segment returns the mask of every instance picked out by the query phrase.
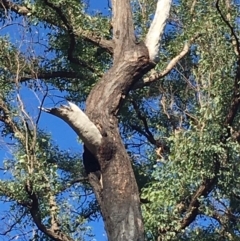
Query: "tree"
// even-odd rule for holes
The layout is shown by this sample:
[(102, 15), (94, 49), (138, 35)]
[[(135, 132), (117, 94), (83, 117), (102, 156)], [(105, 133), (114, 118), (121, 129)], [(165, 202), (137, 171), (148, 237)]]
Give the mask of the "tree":
[[(1, 180), (0, 193), (3, 200), (11, 201), (16, 214), (11, 225), (1, 234), (5, 235), (28, 220), (34, 224), (32, 240), (45, 240), (70, 241), (83, 239), (82, 232), (86, 231), (82, 220), (96, 217), (100, 208), (109, 240), (213, 240), (220, 239), (237, 240), (239, 235), (238, 221), (239, 217), (239, 173), (238, 169), (239, 147), (239, 48), (237, 18), (239, 10), (237, 2), (223, 1), (180, 1), (173, 4), (171, 0), (147, 1), (111, 0), (110, 14), (88, 13), (87, 3), (83, 1), (53, 1), (48, 0), (26, 1), (2, 1), (0, 5), (3, 29), (13, 18), (24, 25), (23, 44), (26, 39), (31, 39), (30, 46), (19, 48), (6, 37), (1, 38), (2, 51), (0, 61), (1, 78), (0, 119), (3, 124), (1, 131), (4, 140), (15, 143), (11, 158), (5, 161), (3, 170), (12, 173), (8, 180)], [(84, 144), (83, 160), (87, 177), (85, 177), (79, 155), (62, 151), (39, 125), (43, 111), (61, 118), (73, 129)], [(79, 195), (93, 190), (96, 200), (92, 197), (79, 213), (72, 212), (69, 216), (65, 211), (78, 204), (73, 199), (67, 204), (65, 195)], [(36, 119), (24, 101), (24, 87), (34, 92), (41, 101)], [(52, 97), (50, 92), (57, 89), (68, 101), (66, 105), (45, 107), (45, 100)], [(44, 41), (31, 34), (37, 31), (46, 34)], [(86, 112), (82, 111), (77, 105), (86, 104)], [(141, 154), (148, 156), (145, 161)], [(204, 226), (204, 218), (209, 225)]]

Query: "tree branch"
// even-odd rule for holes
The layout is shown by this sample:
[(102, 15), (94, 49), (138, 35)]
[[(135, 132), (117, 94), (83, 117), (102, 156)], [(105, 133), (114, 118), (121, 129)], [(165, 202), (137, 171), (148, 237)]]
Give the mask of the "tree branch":
[(131, 9), (130, 1), (128, 0), (112, 0), (112, 11), (113, 15), (112, 19), (113, 33), (113, 39), (116, 45), (114, 51), (114, 59), (118, 59), (119, 56), (124, 52), (123, 50), (127, 48), (127, 49), (131, 49), (131, 45), (133, 48), (135, 45), (135, 40), (136, 42), (134, 31), (134, 27)]
[(81, 60), (78, 58), (74, 57), (74, 52), (76, 44), (75, 36), (73, 27), (72, 25), (62, 11), (61, 7), (57, 7), (57, 6), (51, 3), (47, 0), (43, 0), (46, 4), (48, 6), (56, 12), (56, 13), (60, 18), (64, 25), (67, 30), (70, 40), (70, 42), (68, 50), (68, 59), (70, 62), (86, 68), (90, 70), (91, 72), (95, 72), (95, 69), (88, 65), (85, 61)]
[(92, 32), (88, 30), (84, 30), (79, 27), (78, 28), (74, 28), (74, 34), (79, 37), (80, 36), (84, 38), (87, 41), (95, 45), (96, 46), (100, 47), (104, 49), (110, 54), (112, 54), (115, 45), (113, 41), (111, 40), (104, 39), (103, 37), (100, 37), (93, 32)]
[(197, 34), (197, 35), (190, 39), (190, 41), (185, 43), (183, 48), (181, 52), (171, 60), (163, 71), (159, 73), (157, 72), (154, 73), (148, 77), (142, 79), (133, 86), (132, 90), (138, 89), (144, 87), (144, 86), (148, 86), (154, 82), (164, 77), (168, 74), (169, 74), (172, 69), (176, 66), (178, 62), (186, 56), (190, 49), (191, 45), (201, 34)]
[(169, 16), (172, 0), (158, 0), (156, 11), (152, 22), (146, 37), (145, 42), (149, 52), (150, 61), (154, 62), (154, 63), (158, 62), (158, 54), (160, 46), (160, 44), (166, 23)]
[(147, 138), (150, 143), (156, 146), (158, 145), (156, 144), (158, 144), (153, 135), (149, 129), (146, 117), (142, 115), (142, 114), (139, 109), (139, 108), (136, 103), (136, 102), (132, 100), (131, 102), (136, 113), (139, 120), (143, 123), (144, 129), (146, 131), (143, 131), (139, 125), (131, 125), (131, 127)]
[[(89, 30), (83, 30), (81, 27), (77, 26), (78, 27), (73, 27), (74, 34), (79, 37), (82, 37), (87, 41), (95, 45), (104, 49), (109, 53), (111, 54), (113, 53), (114, 45), (113, 41), (111, 40), (104, 39), (103, 37), (100, 37), (93, 32)], [(52, 25), (60, 28), (64, 28), (56, 21), (55, 22), (51, 19), (49, 19), (45, 16), (41, 18), (42, 17), (37, 16), (37, 13), (32, 13), (34, 12), (30, 9), (26, 7), (19, 4), (16, 4), (10, 1), (2, 0), (0, 0), (0, 9), (9, 10), (23, 16), (29, 16), (34, 14), (35, 16)]]
[(34, 75), (32, 75), (20, 77), (18, 81), (20, 82), (24, 82), (33, 79), (43, 79), (60, 78), (78, 78), (79, 76), (80, 75), (76, 72), (62, 71), (56, 71), (54, 72), (44, 72), (34, 73)]
[(34, 222), (38, 228), (40, 230), (45, 234), (55, 241), (73, 241), (73, 239), (68, 236), (60, 231), (60, 230), (54, 226), (49, 227), (51, 228), (46, 228), (46, 227), (42, 222), (42, 220), (39, 207), (39, 203), (38, 198), (36, 194), (29, 185), (26, 185), (26, 191), (28, 194), (28, 195), (32, 202), (31, 205), (30, 209), (30, 213), (32, 217)]
[(231, 104), (226, 118), (225, 123), (224, 123), (227, 128), (229, 128), (229, 126), (232, 126), (234, 119), (239, 109), (240, 105), (240, 92), (239, 94), (240, 87), (239, 83), (240, 77), (240, 57), (237, 62), (236, 72), (234, 84), (233, 94)]
[(179, 232), (189, 226), (196, 218), (199, 213), (200, 202), (199, 199), (201, 197), (207, 197), (210, 192), (212, 191), (215, 186), (217, 182), (218, 178), (217, 174), (219, 173), (220, 167), (220, 163), (215, 154), (214, 161), (215, 161), (214, 166), (214, 176), (211, 178), (205, 178), (202, 183), (192, 196), (190, 201), (187, 205), (187, 210), (185, 207), (186, 203), (182, 202), (179, 204), (182, 208), (181, 209), (185, 212), (186, 210), (186, 213), (180, 223), (180, 227), (176, 230), (164, 229), (165, 228), (159, 229), (159, 232), (163, 234), (169, 231), (172, 231)]
[(181, 229), (185, 229), (187, 227), (194, 221), (197, 216), (199, 212), (199, 207), (200, 205), (199, 198), (203, 196), (203, 197), (207, 197), (208, 195), (213, 189), (217, 181), (217, 173), (218, 173), (220, 168), (220, 164), (216, 160), (215, 167), (214, 178), (206, 178), (195, 193), (192, 198), (189, 205), (185, 216), (181, 222)]
[(0, 121), (1, 121), (11, 130), (11, 134), (12, 132), (18, 140), (19, 139), (23, 145), (25, 142), (25, 137), (19, 129), (17, 125), (13, 120), (11, 116), (11, 113), (8, 107), (5, 102), (1, 97), (0, 100), (0, 110), (4, 114), (0, 115)]
[(77, 178), (72, 180), (68, 182), (62, 187), (60, 188), (59, 193), (64, 191), (66, 190), (75, 184), (84, 182), (88, 182), (88, 177), (79, 177), (81, 178)]
[(29, 9), (26, 7), (18, 4), (12, 3), (14, 2), (4, 0), (0, 0), (0, 8), (3, 8), (5, 10), (10, 10), (20, 15), (29, 15), (31, 14), (30, 9)]
[(234, 48), (234, 50), (238, 58), (235, 77), (233, 94), (230, 108), (225, 121), (225, 126), (231, 126), (239, 108), (240, 104), (240, 95), (239, 91), (240, 87), (239, 83), (240, 77), (240, 44), (237, 36), (233, 28), (230, 23), (224, 16), (221, 11), (219, 4), (219, 0), (216, 1), (216, 6), (217, 10), (220, 15), (222, 19), (228, 27), (230, 29), (231, 35), (233, 39), (232, 40)]
[[(15, 219), (14, 223), (8, 226), (7, 230), (4, 230), (6, 231), (0, 233), (0, 235), (5, 236), (12, 231), (15, 226), (20, 223), (21, 219), (26, 215), (26, 212), (23, 212), (22, 214)], [(7, 225), (6, 223), (5, 225)]]
[(234, 45), (236, 45), (235, 48), (235, 52), (238, 56), (239, 58), (240, 56), (240, 44), (237, 36), (234, 30), (234, 29), (229, 22), (224, 16), (221, 11), (219, 4), (219, 0), (216, 1), (216, 6), (217, 10), (220, 15), (222, 19), (228, 27), (230, 30), (232, 36), (234, 40)]
[(53, 115), (58, 117), (67, 123), (77, 134), (91, 152), (95, 154), (97, 148), (101, 143), (102, 136), (100, 132), (93, 122), (91, 122), (87, 115), (76, 105), (70, 102), (68, 102), (69, 106), (62, 106), (58, 108), (41, 108), (43, 112), (49, 113)]

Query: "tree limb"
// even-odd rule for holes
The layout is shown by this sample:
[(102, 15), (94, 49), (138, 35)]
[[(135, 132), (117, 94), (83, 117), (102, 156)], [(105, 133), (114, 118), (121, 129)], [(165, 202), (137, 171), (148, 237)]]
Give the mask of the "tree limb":
[(58, 229), (55, 229), (55, 226), (50, 226), (52, 227), (48, 228), (42, 223), (42, 219), (40, 214), (39, 203), (38, 198), (35, 192), (33, 192), (32, 188), (27, 185), (26, 186), (26, 190), (30, 199), (31, 199), (32, 203), (31, 202), (30, 212), (34, 222), (38, 228), (40, 230), (45, 234), (55, 241), (72, 241), (74, 240), (62, 232)]
[(231, 126), (239, 108), (240, 104), (240, 95), (239, 91), (240, 87), (239, 83), (240, 77), (240, 45), (239, 40), (234, 30), (229, 21), (229, 19), (227, 20), (222, 13), (219, 4), (219, 0), (217, 0), (216, 3), (216, 7), (218, 12), (223, 20), (230, 30), (232, 38), (233, 38), (232, 41), (234, 48), (234, 50), (238, 58), (237, 62), (235, 78), (234, 85), (233, 94), (230, 108), (225, 121), (225, 126)]
[(157, 6), (153, 21), (152, 22), (146, 37), (145, 42), (149, 52), (150, 61), (154, 62), (154, 63), (158, 62), (158, 55), (160, 44), (165, 26), (166, 26), (166, 23), (169, 16), (172, 0), (158, 0)]
[(76, 28), (74, 26), (74, 34), (79, 37), (80, 36), (84, 38), (87, 41), (106, 50), (109, 54), (112, 54), (115, 45), (113, 41), (111, 40), (104, 39), (104, 38), (97, 35), (95, 33), (88, 30), (84, 30), (81, 28), (80, 27)]
[(12, 3), (14, 2), (4, 0), (0, 0), (0, 8), (3, 8), (5, 10), (10, 10), (20, 15), (29, 15), (31, 14), (30, 9), (29, 9), (26, 7), (18, 4)]
[[(113, 41), (111, 40), (104, 39), (103, 37), (99, 37), (98, 35), (93, 32), (89, 30), (85, 30), (78, 26), (76, 28), (74, 25), (73, 29), (74, 33), (77, 37), (82, 37), (87, 41), (93, 44), (106, 50), (107, 52), (111, 54), (113, 53), (114, 45)], [(25, 16), (35, 15), (35, 16), (52, 25), (61, 28), (65, 28), (62, 26), (56, 21), (55, 22), (45, 16), (41, 18), (42, 17), (37, 16), (37, 13), (35, 13), (30, 9), (22, 5), (14, 3), (10, 1), (4, 0), (0, 0), (0, 9), (9, 10), (14, 12), (20, 15)]]
[(141, 134), (147, 138), (150, 143), (156, 146), (158, 145), (158, 143), (155, 139), (153, 135), (149, 129), (146, 117), (140, 112), (139, 107), (138, 107), (136, 102), (132, 100), (131, 102), (136, 113), (139, 120), (143, 123), (144, 128), (144, 132), (139, 125), (133, 125), (132, 123), (131, 127)]
[(34, 73), (34, 75), (24, 76), (19, 78), (18, 81), (20, 82), (24, 82), (33, 79), (44, 79), (59, 78), (78, 78), (79, 76), (80, 75), (76, 72), (62, 71), (55, 71), (53, 72), (44, 72)]
[(70, 188), (75, 184), (79, 183), (88, 182), (88, 177), (79, 177), (81, 178), (77, 178), (72, 180), (68, 182), (62, 187), (60, 188), (59, 193), (65, 191), (69, 188)]
[(191, 45), (195, 39), (196, 40), (200, 35), (201, 34), (197, 34), (197, 35), (191, 38), (190, 41), (185, 43), (183, 48), (181, 52), (171, 60), (163, 71), (159, 73), (160, 72), (156, 72), (152, 74), (148, 77), (142, 79), (133, 86), (132, 90), (138, 89), (144, 87), (144, 86), (148, 86), (154, 82), (164, 77), (168, 74), (169, 74), (172, 69), (176, 66), (178, 62), (186, 56), (190, 49)]
[(113, 33), (113, 39), (116, 45), (114, 51), (114, 59), (118, 59), (119, 56), (123, 54), (125, 48), (129, 50), (132, 45), (134, 48), (136, 40), (134, 32), (134, 27), (131, 9), (130, 1), (128, 0), (112, 0), (112, 11), (113, 15), (112, 19)]
[(74, 52), (76, 44), (75, 36), (73, 27), (72, 25), (64, 14), (61, 8), (51, 3), (47, 0), (44, 0), (45, 4), (55, 11), (58, 16), (59, 16), (65, 27), (68, 33), (70, 40), (68, 51), (68, 59), (70, 62), (86, 68), (90, 70), (91, 72), (95, 72), (95, 69), (87, 64), (85, 61), (79, 59), (74, 56)]
[(232, 36), (234, 40), (233, 44), (235, 48), (234, 50), (238, 57), (240, 57), (240, 44), (237, 36), (234, 30), (234, 29), (229, 22), (224, 16), (221, 11), (219, 4), (219, 0), (216, 1), (216, 6), (217, 10), (220, 15), (222, 19), (228, 27), (230, 29), (231, 35)]
[(70, 102), (68, 102), (69, 106), (61, 106), (58, 108), (41, 108), (43, 112), (49, 113), (53, 115), (58, 117), (67, 123), (77, 134), (91, 152), (95, 154), (97, 148), (101, 143), (102, 136), (100, 132), (93, 122), (91, 122), (87, 115), (76, 105)]
[(187, 227), (194, 221), (197, 216), (199, 212), (199, 207), (200, 205), (199, 198), (203, 196), (203, 197), (207, 197), (208, 195), (213, 189), (217, 181), (217, 174), (219, 171), (220, 165), (218, 161), (216, 161), (215, 166), (215, 174), (213, 178), (206, 178), (197, 190), (193, 196), (188, 207), (185, 217), (182, 219), (181, 224), (181, 229), (185, 229)]

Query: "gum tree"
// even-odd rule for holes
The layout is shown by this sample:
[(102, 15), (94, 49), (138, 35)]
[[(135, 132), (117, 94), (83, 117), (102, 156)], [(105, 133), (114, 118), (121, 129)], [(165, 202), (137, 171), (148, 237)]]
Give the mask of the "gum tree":
[[(120, 2), (112, 1), (112, 39), (108, 41), (108, 45), (103, 46), (112, 52), (113, 62), (110, 68), (96, 84), (90, 92), (86, 102), (86, 115), (78, 107), (71, 103), (67, 106), (63, 106), (59, 108), (47, 109), (43, 110), (59, 117), (66, 121), (76, 132), (83, 141), (88, 150), (96, 157), (100, 165), (101, 176), (99, 180), (93, 173), (89, 173), (89, 179), (100, 206), (109, 240), (144, 240), (144, 231), (140, 206), (140, 202), (138, 189), (133, 170), (131, 166), (131, 161), (126, 151), (119, 132), (119, 124), (117, 116), (124, 100), (132, 88), (137, 88), (135, 86), (146, 73), (155, 66), (158, 54), (161, 37), (170, 11), (171, 1), (158, 1), (155, 15), (144, 43), (136, 40), (130, 2), (126, 0)], [(69, 25), (69, 34), (74, 43), (74, 32)]]
[[(7, 38), (2, 37), (1, 72), (1, 82), (2, 88), (0, 102), (2, 129), (3, 137), (17, 142), (11, 160), (6, 160), (3, 170), (12, 172), (12, 179), (1, 181), (0, 196), (14, 202), (19, 211), (15, 221), (5, 233), (9, 232), (18, 224), (30, 218), (41, 232), (33, 236), (32, 240), (48, 240), (67, 241), (80, 239), (82, 218), (90, 218), (100, 210), (109, 240), (186, 240), (226, 238), (233, 240), (238, 237), (238, 176), (237, 165), (239, 146), (238, 120), (239, 116), (239, 48), (237, 20), (238, 4), (227, 1), (182, 1), (174, 3), (169, 0), (147, 1), (112, 0), (109, 7), (110, 11), (107, 16), (97, 13), (88, 14), (87, 3), (83, 1), (5, 1), (0, 1), (2, 28), (15, 18), (24, 25), (26, 39), (31, 39), (32, 47), (18, 48)], [(60, 151), (58, 147), (51, 142), (51, 138), (38, 126), (43, 112), (58, 117), (67, 123), (77, 134), (84, 146), (83, 160), (87, 177), (83, 173), (79, 156)], [(66, 195), (65, 191), (75, 187), (74, 191), (75, 195), (93, 190), (97, 201), (92, 196), (90, 205), (77, 214), (66, 214), (65, 210), (71, 210), (71, 204), (66, 204), (62, 195)], [(28, 110), (21, 91), (24, 86), (33, 91), (41, 101), (36, 119)], [(45, 107), (45, 99), (53, 99), (51, 89), (59, 91), (68, 100), (67, 104)], [(41, 32), (47, 35), (43, 42), (31, 32)], [(207, 230), (200, 223), (205, 218), (211, 224)], [(77, 106), (84, 103), (85, 111)]]

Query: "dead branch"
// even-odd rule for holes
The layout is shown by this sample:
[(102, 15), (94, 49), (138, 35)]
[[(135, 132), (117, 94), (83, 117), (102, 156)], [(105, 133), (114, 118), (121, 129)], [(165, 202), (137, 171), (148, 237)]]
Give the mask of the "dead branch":
[(101, 143), (102, 136), (100, 132), (93, 122), (91, 122), (87, 115), (76, 105), (70, 102), (68, 102), (69, 106), (61, 106), (58, 108), (41, 108), (43, 112), (49, 113), (58, 117), (68, 123), (77, 134), (87, 147), (92, 153), (96, 153), (96, 150)]

